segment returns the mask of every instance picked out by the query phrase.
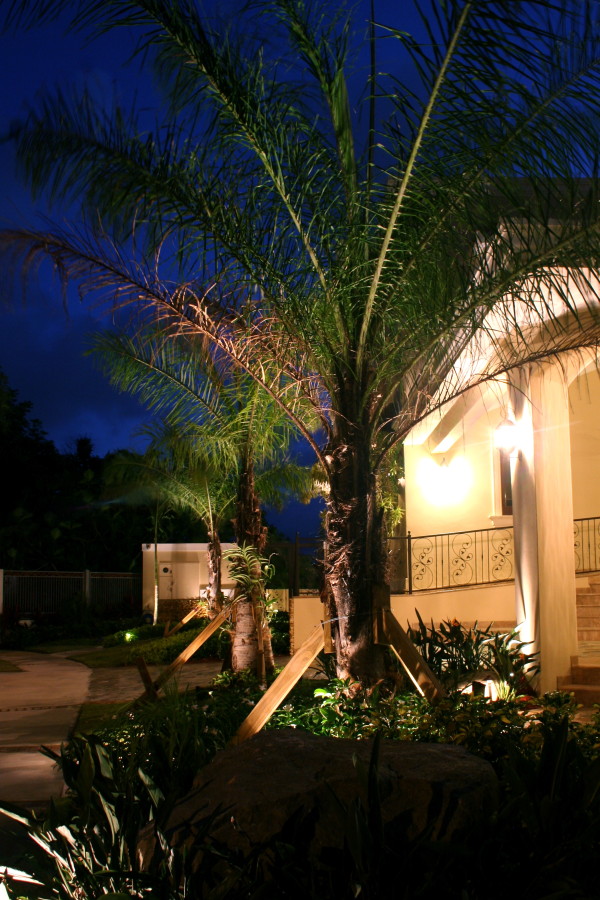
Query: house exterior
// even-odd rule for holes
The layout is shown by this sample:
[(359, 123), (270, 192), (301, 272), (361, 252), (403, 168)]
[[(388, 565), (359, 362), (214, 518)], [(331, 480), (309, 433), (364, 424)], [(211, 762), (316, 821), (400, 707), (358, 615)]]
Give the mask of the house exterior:
[[(561, 298), (540, 292), (538, 307), (533, 309), (514, 298), (487, 318), (485, 330), (470, 341), (439, 389), (439, 397), (454, 397), (416, 425), (405, 441), (404, 534), (390, 541), (391, 610), (401, 624), (414, 624), (417, 610), (425, 622), (457, 619), (465, 623), (492, 624), (502, 630), (518, 627), (520, 638), (541, 655), (539, 687), (543, 692), (570, 684), (573, 661), (583, 653), (600, 657), (600, 380), (595, 339), (590, 328), (589, 349), (563, 350), (573, 329), (586, 334), (586, 321), (596, 322), (600, 313), (596, 300), (599, 279), (595, 272), (573, 273), (562, 272), (564, 290)], [(292, 608), (295, 649), (322, 615), (317, 598), (295, 598)], [(522, 347), (540, 348), (538, 361), (523, 367), (518, 364)], [(506, 362), (507, 374), (495, 375)]]
[[(431, 408), (439, 407), (415, 426), (405, 441), (405, 535), (390, 541), (391, 609), (401, 624), (416, 622), (416, 609), (424, 620), (492, 623), (500, 629), (519, 627), (520, 638), (540, 653), (540, 690), (552, 690), (569, 682), (573, 659), (597, 641), (600, 657), (600, 595), (592, 588), (596, 573), (600, 584), (600, 379), (593, 336), (588, 350), (563, 350), (573, 329), (586, 334), (586, 319), (597, 321), (600, 310), (591, 297), (600, 295), (597, 274), (586, 271), (580, 279), (565, 271), (562, 297), (541, 294), (537, 311), (513, 298), (487, 318), (485, 330), (470, 341), (438, 390), (443, 403), (432, 398)], [(159, 545), (159, 598), (162, 617), (175, 599), (191, 605), (206, 585), (205, 545), (163, 545)], [(318, 595), (290, 598), (292, 650), (296, 650), (324, 616)], [(151, 608), (154, 595), (154, 545), (144, 545), (144, 606)], [(522, 347), (540, 348), (538, 360), (525, 366), (518, 365)], [(495, 375), (504, 366), (508, 374)]]
[[(197, 603), (208, 584), (207, 555), (207, 543), (187, 543), (142, 543), (142, 596), (144, 613), (153, 614), (154, 607), (156, 576), (156, 568), (158, 572), (158, 606), (160, 618), (176, 620), (183, 618)], [(227, 563), (224, 558), (222, 574), (222, 587), (225, 592), (232, 589), (234, 584), (229, 575)], [(222, 551), (232, 548), (234, 544), (222, 544)]]
[[(406, 519), (408, 538), (407, 579), (413, 603), (426, 617), (515, 623), (522, 638), (540, 653), (540, 689), (548, 691), (568, 682), (573, 658), (590, 642), (600, 641), (600, 607), (584, 593), (600, 568), (600, 383), (595, 349), (540, 355), (540, 361), (526, 367), (514, 366), (507, 375), (466, 391), (416, 426), (405, 443)], [(551, 327), (542, 310), (536, 318), (527, 313), (527, 326), (514, 340), (548, 347), (554, 329), (558, 351), (562, 337), (571, 328), (585, 326), (585, 317), (597, 313), (576, 283), (570, 296), (572, 309), (555, 310), (559, 327)], [(496, 348), (483, 340), (466, 349), (450, 379), (486, 363), (486, 348), (492, 356)]]

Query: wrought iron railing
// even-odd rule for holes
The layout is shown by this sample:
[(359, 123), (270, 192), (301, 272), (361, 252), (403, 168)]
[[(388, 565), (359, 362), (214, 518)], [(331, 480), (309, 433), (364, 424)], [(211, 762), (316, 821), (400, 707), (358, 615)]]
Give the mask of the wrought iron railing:
[[(390, 575), (392, 591), (412, 593), (421, 590), (447, 589), (512, 581), (514, 577), (514, 542), (513, 527), (508, 527), (416, 536), (409, 535), (390, 539)], [(600, 571), (600, 517), (578, 519), (574, 520), (574, 538), (575, 570), (577, 574)]]
[(583, 518), (574, 520), (574, 538), (575, 568), (577, 573), (595, 572), (600, 571), (600, 518)]
[(392, 590), (411, 593), (422, 590), (446, 589), (510, 581), (514, 579), (514, 547), (512, 527), (504, 527), (439, 534), (412, 536), (409, 531), (408, 536), (390, 539), (390, 562)]

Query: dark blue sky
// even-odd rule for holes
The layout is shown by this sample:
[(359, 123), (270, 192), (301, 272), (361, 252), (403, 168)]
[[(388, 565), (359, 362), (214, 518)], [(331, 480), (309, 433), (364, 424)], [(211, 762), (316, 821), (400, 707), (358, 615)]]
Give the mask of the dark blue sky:
[[(72, 301), (65, 316), (59, 285), (48, 278), (26, 292), (26, 303), (20, 291), (11, 293), (11, 303), (0, 308), (0, 364), (22, 400), (32, 401), (34, 415), (40, 419), (49, 436), (62, 451), (81, 435), (90, 435), (99, 456), (120, 447), (142, 445), (132, 441), (132, 434), (144, 418), (143, 411), (133, 399), (116, 393), (85, 354), (85, 336), (100, 327), (99, 317), (88, 306)], [(16, 34), (0, 34), (0, 134), (8, 131), (11, 122), (22, 116), (45, 85), (85, 82), (101, 93), (115, 91), (118, 81), (131, 90), (136, 84), (132, 72), (123, 67), (132, 46), (131, 36), (123, 32), (85, 46), (81, 34), (65, 34), (59, 24)], [(17, 177), (13, 143), (4, 141), (0, 145), (0, 227), (26, 226), (39, 221), (38, 216), (52, 213), (41, 201), (34, 201)]]
[[(71, 448), (78, 436), (90, 436), (98, 456), (122, 447), (143, 449), (143, 441), (134, 434), (145, 418), (144, 410), (131, 398), (113, 390), (85, 352), (87, 335), (101, 327), (110, 327), (89, 306), (71, 300), (66, 316), (63, 309), (59, 284), (46, 277), (24, 297), (6, 289), (7, 273), (0, 273), (0, 366), (21, 398), (33, 403), (33, 413), (60, 450)], [(31, 30), (0, 34), (0, 136), (9, 132), (11, 122), (23, 117), (45, 87), (85, 84), (102, 99), (117, 96), (126, 103), (134, 98), (149, 108), (156, 104), (156, 98), (135, 62), (127, 65), (134, 46), (133, 36), (123, 29), (87, 44), (81, 34), (68, 32), (58, 23)], [(14, 148), (10, 140), (0, 142), (0, 227), (39, 225), (44, 215), (60, 223), (60, 213), (31, 198), (17, 177)], [(378, 20), (398, 24), (398, 13), (411, 4), (380, 0), (376, 5)], [(307, 534), (316, 528), (314, 514), (306, 525), (302, 514), (296, 525)], [(369, 3), (361, 0), (358, 22), (369, 19)], [(280, 528), (287, 517), (278, 518)], [(234, 0), (224, 0), (235, 7)], [(203, 5), (212, 8), (211, 0)], [(403, 27), (414, 25), (414, 19)]]

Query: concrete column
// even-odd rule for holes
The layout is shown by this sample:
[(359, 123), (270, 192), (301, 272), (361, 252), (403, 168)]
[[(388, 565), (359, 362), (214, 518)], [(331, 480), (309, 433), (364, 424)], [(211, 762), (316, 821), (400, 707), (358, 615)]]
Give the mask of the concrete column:
[(534, 370), (530, 378), (531, 411), (533, 426), (533, 449), (535, 476), (535, 501), (537, 528), (539, 592), (539, 626), (542, 670), (540, 686), (543, 691), (557, 689), (557, 678), (569, 675), (572, 656), (577, 653), (577, 629), (575, 567), (573, 537), (573, 510), (568, 392), (566, 379), (559, 365), (554, 365)]
[(538, 544), (534, 451), (534, 435), (530, 397), (529, 370), (522, 368), (512, 373), (509, 388), (509, 401), (516, 426), (518, 446), (511, 458), (511, 470), (515, 558), (515, 586), (516, 620), (520, 626), (520, 639), (527, 643), (529, 652), (540, 652)]

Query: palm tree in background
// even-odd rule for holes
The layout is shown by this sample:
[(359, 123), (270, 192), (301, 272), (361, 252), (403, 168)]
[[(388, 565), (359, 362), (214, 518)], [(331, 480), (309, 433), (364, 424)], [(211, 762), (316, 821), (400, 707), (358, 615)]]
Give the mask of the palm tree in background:
[[(386, 584), (385, 532), (378, 483), (389, 456), (419, 420), (468, 390), (562, 351), (598, 345), (600, 289), (594, 268), (600, 252), (598, 188), (600, 64), (596, 0), (434, 0), (414, 3), (413, 18), (375, 26), (365, 36), (342, 7), (292, 0), (264, 0), (245, 8), (225, 27), (193, 2), (154, 0), (23, 2), (14, 3), (8, 18), (26, 24), (67, 8), (75, 25), (89, 33), (119, 27), (132, 28), (169, 101), (156, 132), (143, 131), (133, 114), (99, 108), (86, 96), (48, 95), (18, 132), (18, 159), (31, 186), (80, 205), (90, 226), (73, 234), (54, 230), (3, 233), (4, 247), (30, 264), (43, 257), (88, 290), (151, 317), (164, 338), (209, 340), (215, 354), (263, 388), (310, 444), (328, 480), (326, 565), (339, 675), (374, 681), (383, 671), (383, 652), (373, 637), (373, 600)], [(456, 366), (476, 334), (483, 335), (487, 353), (478, 366)], [(375, 58), (379, 39), (386, 39), (388, 75), (379, 71)], [(573, 285), (581, 294), (585, 317), (573, 302)]]
[[(215, 615), (222, 607), (220, 531), (231, 520), (238, 547), (253, 547), (259, 557), (264, 553), (268, 529), (263, 525), (261, 503), (281, 508), (292, 496), (307, 497), (312, 483), (311, 471), (294, 463), (287, 454), (295, 432), (277, 404), (248, 376), (232, 370), (226, 359), (217, 361), (204, 341), (166, 338), (151, 327), (132, 335), (104, 331), (93, 338), (92, 349), (113, 385), (138, 397), (145, 406), (160, 417), (159, 423), (145, 430), (151, 439), (145, 454), (121, 454), (113, 461), (113, 472), (122, 484), (127, 482), (175, 508), (191, 510), (207, 530), (208, 602), (210, 614)], [(267, 668), (274, 667), (268, 627), (260, 609), (262, 598), (258, 588), (253, 594), (234, 593), (234, 623), (232, 645), (232, 666), (235, 672), (257, 664), (258, 645), (265, 643)]]

